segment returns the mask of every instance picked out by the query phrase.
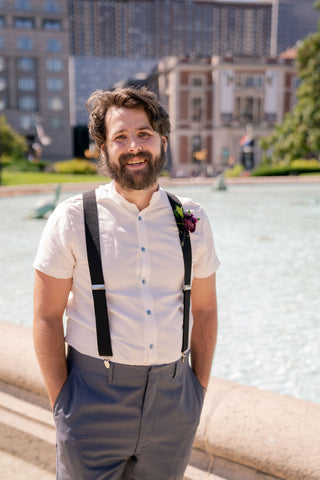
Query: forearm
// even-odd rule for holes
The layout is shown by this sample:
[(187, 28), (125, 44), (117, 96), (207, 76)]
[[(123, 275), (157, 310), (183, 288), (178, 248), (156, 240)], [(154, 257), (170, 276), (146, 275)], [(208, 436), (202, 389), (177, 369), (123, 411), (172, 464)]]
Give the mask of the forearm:
[(34, 319), (33, 333), (34, 339), (34, 345), (39, 365), (41, 370), (47, 387), (50, 403), (52, 407), (67, 377), (67, 370), (65, 350), (65, 345), (62, 319), (50, 318), (44, 318), (40, 316)]
[(194, 312), (194, 323), (191, 338), (191, 364), (194, 372), (202, 386), (206, 389), (209, 381), (214, 353), (216, 344), (217, 334), (217, 313), (216, 309), (200, 312), (198, 313)]

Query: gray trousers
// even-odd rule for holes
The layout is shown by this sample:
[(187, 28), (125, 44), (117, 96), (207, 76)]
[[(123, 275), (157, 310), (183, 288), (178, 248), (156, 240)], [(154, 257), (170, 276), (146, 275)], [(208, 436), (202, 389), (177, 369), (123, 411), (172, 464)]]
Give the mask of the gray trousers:
[(170, 364), (157, 366), (133, 366), (111, 363), (108, 369), (102, 360), (83, 355), (70, 347), (68, 357), (69, 375), (55, 403), (53, 411), (56, 427), (57, 449), (57, 480), (181, 480), (187, 466), (200, 417), (204, 396), (203, 389), (190, 367), (187, 358)]

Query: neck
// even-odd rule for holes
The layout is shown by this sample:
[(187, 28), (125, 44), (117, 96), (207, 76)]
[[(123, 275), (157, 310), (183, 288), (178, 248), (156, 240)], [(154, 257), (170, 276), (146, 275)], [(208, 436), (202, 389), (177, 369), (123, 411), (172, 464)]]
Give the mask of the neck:
[(146, 208), (150, 203), (153, 194), (157, 191), (159, 187), (157, 183), (146, 189), (140, 190), (128, 190), (121, 187), (118, 183), (114, 182), (114, 186), (116, 191), (124, 198), (129, 202), (135, 204), (140, 211)]

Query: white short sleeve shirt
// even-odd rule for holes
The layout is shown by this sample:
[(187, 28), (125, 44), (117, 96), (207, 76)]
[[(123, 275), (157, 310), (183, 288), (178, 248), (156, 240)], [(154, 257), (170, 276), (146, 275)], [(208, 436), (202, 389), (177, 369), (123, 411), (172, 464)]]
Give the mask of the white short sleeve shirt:
[[(96, 192), (99, 221), (102, 263), (105, 282), (113, 353), (112, 361), (133, 365), (156, 365), (176, 361), (181, 355), (183, 312), (182, 289), (184, 278), (184, 266), (182, 252), (175, 220), (165, 191), (161, 189), (154, 193), (149, 206), (142, 211), (119, 195), (112, 182), (98, 188)], [(98, 358), (94, 310), (86, 249), (83, 214), (82, 195), (77, 195), (61, 203), (49, 218), (41, 238), (34, 267), (45, 274), (61, 279), (74, 278), (66, 309), (67, 323), (66, 342), (84, 354)], [(185, 210), (189, 210), (199, 219), (196, 230), (191, 236), (193, 265), (192, 272), (193, 277), (204, 278), (214, 273), (219, 264), (207, 215), (199, 205), (187, 199), (180, 198)], [(192, 314), (190, 320), (190, 332), (192, 325)]]

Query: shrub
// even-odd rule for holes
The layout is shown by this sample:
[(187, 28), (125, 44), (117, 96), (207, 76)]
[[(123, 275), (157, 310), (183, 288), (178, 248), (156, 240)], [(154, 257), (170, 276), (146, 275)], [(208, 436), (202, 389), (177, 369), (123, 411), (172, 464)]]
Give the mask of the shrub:
[(8, 155), (4, 154), (2, 155), (1, 156), (1, 164), (3, 168), (7, 167), (8, 166), (12, 163), (12, 157)]
[(288, 175), (297, 175), (305, 173), (320, 173), (320, 163), (316, 160), (294, 160), (289, 164), (285, 165), (267, 166), (260, 166), (255, 169), (251, 174), (251, 176), (265, 176)]
[(311, 172), (315, 171), (316, 172), (320, 171), (320, 165), (319, 161), (315, 159), (311, 160), (305, 160), (301, 159), (303, 160), (293, 160), (290, 165), (292, 169), (293, 169), (302, 173), (305, 172)]
[(24, 158), (13, 158), (6, 155), (3, 155), (1, 159), (4, 169), (9, 171), (26, 172), (36, 172), (43, 171), (46, 166), (47, 166), (48, 162), (42, 161), (31, 162)]
[(243, 173), (244, 169), (242, 165), (240, 164), (236, 164), (231, 168), (227, 168), (224, 172), (226, 178), (231, 178), (238, 177)]
[(19, 158), (23, 158), (27, 149), (27, 141), (23, 136), (19, 134), (7, 123), (7, 119), (4, 115), (0, 115), (0, 146), (1, 154), (18, 159)]
[(289, 175), (291, 170), (289, 166), (283, 166), (279, 165), (279, 166), (260, 166), (255, 169), (251, 172), (251, 176), (274, 176), (285, 175)]
[(71, 174), (92, 174), (97, 173), (96, 165), (87, 160), (79, 159), (73, 159), (54, 163), (53, 168), (54, 172), (58, 173)]

